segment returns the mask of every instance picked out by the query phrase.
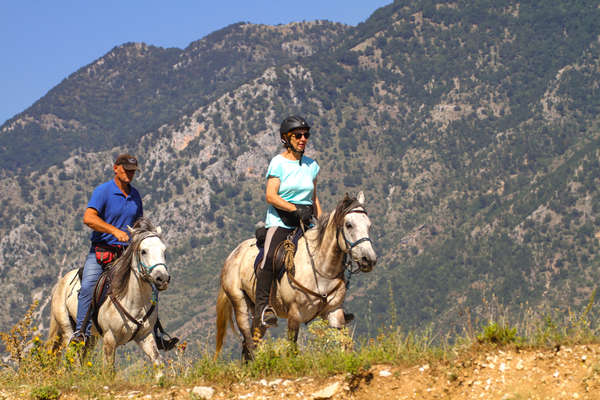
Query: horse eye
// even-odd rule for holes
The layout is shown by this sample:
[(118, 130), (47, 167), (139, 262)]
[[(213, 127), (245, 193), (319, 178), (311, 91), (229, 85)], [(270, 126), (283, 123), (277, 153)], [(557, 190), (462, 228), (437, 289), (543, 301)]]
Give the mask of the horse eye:
[(144, 255), (146, 254), (146, 250), (145, 249), (141, 251), (141, 254)]
[(345, 225), (347, 229), (351, 229), (352, 228), (352, 224), (348, 222), (345, 224)]

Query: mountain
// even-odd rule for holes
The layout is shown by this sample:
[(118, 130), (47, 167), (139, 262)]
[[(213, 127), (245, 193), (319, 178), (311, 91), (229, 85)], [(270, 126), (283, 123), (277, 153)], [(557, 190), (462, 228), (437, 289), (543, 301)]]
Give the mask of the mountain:
[[(167, 122), (171, 122), (202, 105), (208, 104), (223, 94), (260, 75), (266, 68), (280, 62), (291, 62), (329, 47), (341, 37), (348, 28), (344, 25), (325, 21), (272, 27), (240, 23), (229, 26), (189, 45), (185, 50), (173, 48), (165, 49), (140, 43), (129, 43), (115, 48), (101, 58), (75, 72), (28, 109), (6, 122), (0, 131), (0, 167), (6, 170), (29, 172), (41, 169), (64, 160), (74, 149), (88, 152), (101, 150), (116, 145), (131, 145), (136, 143), (143, 135)], [(34, 149), (29, 144), (34, 140), (39, 144)]]
[(205, 338), (211, 333), (220, 266), (236, 243), (252, 235), (255, 223), (264, 218), (264, 172), (270, 158), (280, 150), (277, 137), (278, 122), (291, 113), (304, 114), (314, 128), (308, 153), (320, 163), (319, 198), (328, 212), (346, 192), (365, 191), (378, 263), (373, 273), (351, 277), (349, 308), (357, 314), (357, 332), (374, 336), (380, 326), (393, 322), (409, 328), (431, 324), (442, 334), (461, 328), (467, 315), (475, 321), (494, 307), (499, 315), (527, 307), (538, 313), (585, 305), (600, 276), (598, 253), (600, 122), (600, 9), (594, 1), (541, 1), (534, 4), (511, 1), (438, 2), (426, 0), (392, 2), (355, 27), (322, 21), (276, 26), (236, 24), (210, 35), (182, 50), (158, 48), (141, 44), (124, 44), (70, 76), (41, 100), (0, 127), (0, 235), (0, 280), (3, 284), (0, 319), (7, 325), (18, 319), (32, 299), (43, 299), (40, 315), (47, 315), (49, 290), (60, 274), (83, 263), (89, 231), (80, 224), (84, 207), (94, 185), (111, 178), (111, 164), (115, 155), (125, 149), (139, 156), (143, 168), (135, 183), (143, 197), (146, 214), (166, 231), (173, 284), (161, 297), (161, 315), (170, 329), (187, 338)]

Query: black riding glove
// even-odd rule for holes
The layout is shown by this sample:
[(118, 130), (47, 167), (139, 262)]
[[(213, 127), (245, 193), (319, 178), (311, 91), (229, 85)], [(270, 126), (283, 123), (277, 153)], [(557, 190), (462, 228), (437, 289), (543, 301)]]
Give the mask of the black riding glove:
[(296, 205), (296, 209), (297, 208), (294, 212), (300, 221), (306, 226), (310, 225), (312, 219), (313, 213), (313, 209), (312, 205)]

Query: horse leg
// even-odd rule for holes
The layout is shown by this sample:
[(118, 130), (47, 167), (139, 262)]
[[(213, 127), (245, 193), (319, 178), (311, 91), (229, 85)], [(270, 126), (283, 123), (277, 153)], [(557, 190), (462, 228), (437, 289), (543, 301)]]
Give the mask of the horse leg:
[(62, 343), (64, 343), (63, 337), (65, 336), (63, 331), (59, 328), (59, 324), (55, 317), (53, 313), (51, 313), (50, 318), (50, 323), (48, 335), (47, 345), (53, 352), (57, 352), (61, 346)]
[(142, 351), (149, 357), (157, 371), (155, 378), (158, 380), (163, 376), (163, 369), (164, 363), (162, 357), (159, 352), (157, 346), (154, 336), (150, 332), (147, 336), (140, 340), (136, 340), (136, 342)]
[(294, 318), (290, 318), (288, 315), (287, 330), (287, 337), (291, 345), (293, 353), (297, 353), (297, 342), (300, 324), (300, 321)]
[(339, 309), (334, 310), (327, 315), (327, 317), (328, 325), (331, 327), (340, 329), (345, 327), (346, 323), (345, 321), (344, 312), (342, 308), (337, 308)]
[(114, 373), (114, 368), (116, 345), (116, 341), (111, 331), (106, 331), (103, 337), (103, 346), (104, 366), (111, 372), (109, 373)]
[(233, 306), (237, 325), (240, 332), (243, 338), (242, 347), (242, 356), (245, 361), (251, 360), (253, 359), (252, 352), (255, 346), (253, 340), (253, 339), (249, 316), (250, 315), (252, 306), (250, 301), (243, 291), (241, 291), (235, 296), (230, 296), (231, 302)]
[[(327, 319), (329, 327), (336, 328), (342, 330), (346, 325), (346, 319), (342, 308), (338, 308), (327, 315)], [(346, 336), (347, 340), (344, 339), (342, 344), (345, 351), (351, 350), (353, 346), (351, 337), (345, 332), (341, 333)]]
[(288, 316), (287, 329), (287, 336), (288, 340), (295, 344), (297, 342), (299, 329), (300, 326), (300, 322), (294, 318), (289, 318)]
[(82, 351), (81, 360), (84, 361), (94, 348), (97, 343), (98, 339), (98, 335), (92, 334), (86, 341)]

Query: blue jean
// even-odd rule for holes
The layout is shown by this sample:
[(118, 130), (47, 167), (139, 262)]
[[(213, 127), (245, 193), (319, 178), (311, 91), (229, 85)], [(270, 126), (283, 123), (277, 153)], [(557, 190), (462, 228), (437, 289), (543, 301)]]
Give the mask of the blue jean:
[[(102, 266), (98, 264), (93, 246), (87, 256), (84, 266), (81, 287), (78, 296), (78, 306), (76, 322), (76, 330), (83, 331), (81, 324), (82, 325), (92, 300), (93, 293), (97, 282), (103, 271)], [(85, 333), (88, 337), (91, 333), (91, 329), (92, 323), (91, 317), (85, 329)]]

